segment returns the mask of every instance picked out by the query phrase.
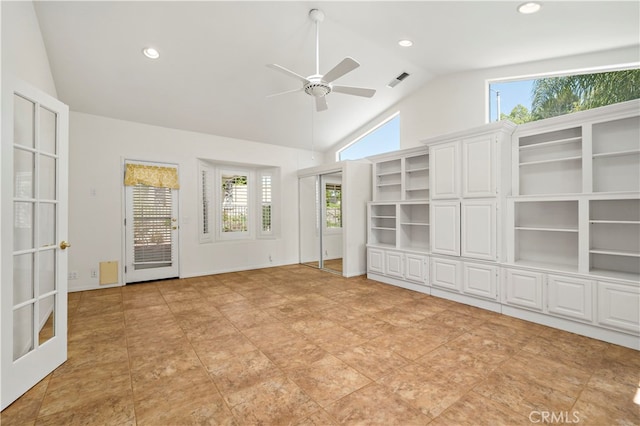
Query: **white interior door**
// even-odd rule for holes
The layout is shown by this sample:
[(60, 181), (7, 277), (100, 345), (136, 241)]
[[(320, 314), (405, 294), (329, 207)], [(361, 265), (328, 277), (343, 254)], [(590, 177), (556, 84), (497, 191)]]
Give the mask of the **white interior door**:
[(67, 359), (67, 278), (68, 176), (68, 107), (50, 96), (20, 81), (4, 78), (2, 84), (2, 173), (1, 246), (2, 255), (0, 300), (1, 306), (1, 409), (6, 407)]
[(173, 189), (143, 185), (125, 186), (125, 204), (126, 210), (125, 229), (126, 251), (125, 282), (130, 283), (179, 277), (178, 246), (179, 227), (178, 214), (178, 189)]

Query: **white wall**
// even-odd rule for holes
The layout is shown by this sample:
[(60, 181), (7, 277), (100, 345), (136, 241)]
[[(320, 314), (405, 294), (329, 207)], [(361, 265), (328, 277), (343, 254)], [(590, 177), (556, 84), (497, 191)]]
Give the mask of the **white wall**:
[[(69, 271), (78, 271), (78, 280), (69, 281), (69, 291), (99, 287), (97, 278), (90, 278), (90, 269), (97, 269), (100, 261), (119, 261), (122, 282), (123, 240), (122, 225), (124, 216), (122, 199), (123, 189), (122, 162), (126, 159), (173, 163), (179, 166), (180, 192), (180, 275), (184, 277), (294, 263), (298, 263), (298, 181), (296, 173), (298, 169), (312, 166), (317, 163), (308, 151), (148, 125), (73, 112), (70, 119), (70, 199), (69, 238), (73, 245), (69, 253)], [(198, 158), (220, 161), (281, 167), (281, 235), (278, 239), (224, 242), (200, 244), (198, 240), (198, 210), (197, 182)]]
[(47, 93), (57, 98), (56, 89), (34, 7), (32, 1), (1, 1), (0, 5), (2, 12), (1, 28), (2, 34), (1, 48), (2, 52), (2, 73), (10, 73)]
[(488, 112), (487, 81), (491, 80), (579, 70), (597, 67), (603, 67), (640, 62), (640, 50), (637, 46), (614, 50), (515, 65), (463, 72), (435, 78), (429, 82), (414, 94), (396, 104), (339, 142), (332, 148), (325, 152), (325, 162), (334, 162), (337, 150), (344, 146), (396, 112), (400, 110), (400, 149), (419, 146), (421, 140), (434, 136), (479, 126), (487, 122)]

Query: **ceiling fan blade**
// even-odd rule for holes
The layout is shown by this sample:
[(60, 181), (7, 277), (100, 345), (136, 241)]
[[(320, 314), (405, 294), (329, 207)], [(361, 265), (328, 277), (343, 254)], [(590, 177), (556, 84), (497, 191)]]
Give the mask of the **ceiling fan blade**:
[(316, 107), (316, 111), (320, 112), (328, 109), (326, 98), (323, 96), (319, 97), (316, 97), (315, 99)]
[(329, 83), (337, 79), (351, 71), (357, 68), (360, 64), (356, 61), (349, 57), (347, 57), (329, 71), (323, 76), (323, 80), (328, 83)]
[(297, 88), (299, 89), (287, 90), (289, 91), (280, 92), (268, 95), (265, 97), (269, 98), (278, 96), (291, 93), (299, 92), (303, 90), (303, 88)]
[(352, 95), (370, 98), (376, 93), (375, 89), (362, 88), (358, 87), (346, 86), (340, 86), (332, 85), (332, 92), (334, 92)]
[(309, 81), (307, 78), (300, 75), (288, 69), (276, 64), (267, 64), (267, 67), (274, 69), (299, 80), (305, 84), (309, 83)]

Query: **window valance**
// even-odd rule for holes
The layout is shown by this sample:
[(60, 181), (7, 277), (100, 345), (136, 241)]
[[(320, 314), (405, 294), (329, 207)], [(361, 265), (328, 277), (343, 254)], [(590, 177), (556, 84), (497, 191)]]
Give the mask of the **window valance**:
[(177, 168), (173, 167), (164, 167), (129, 163), (126, 165), (124, 182), (125, 186), (134, 186), (139, 184), (148, 186), (175, 189), (179, 189), (178, 174)]

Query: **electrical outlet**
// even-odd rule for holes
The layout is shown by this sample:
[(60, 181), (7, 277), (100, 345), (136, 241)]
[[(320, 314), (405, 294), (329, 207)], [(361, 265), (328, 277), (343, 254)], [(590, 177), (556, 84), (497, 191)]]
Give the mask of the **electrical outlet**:
[(95, 269), (91, 269), (90, 274), (91, 278), (97, 278), (97, 270)]
[(78, 278), (78, 272), (76, 271), (70, 271), (68, 274), (68, 280), (77, 280)]
[(272, 263), (273, 262), (271, 254), (269, 254), (268, 258), (270, 263)]

